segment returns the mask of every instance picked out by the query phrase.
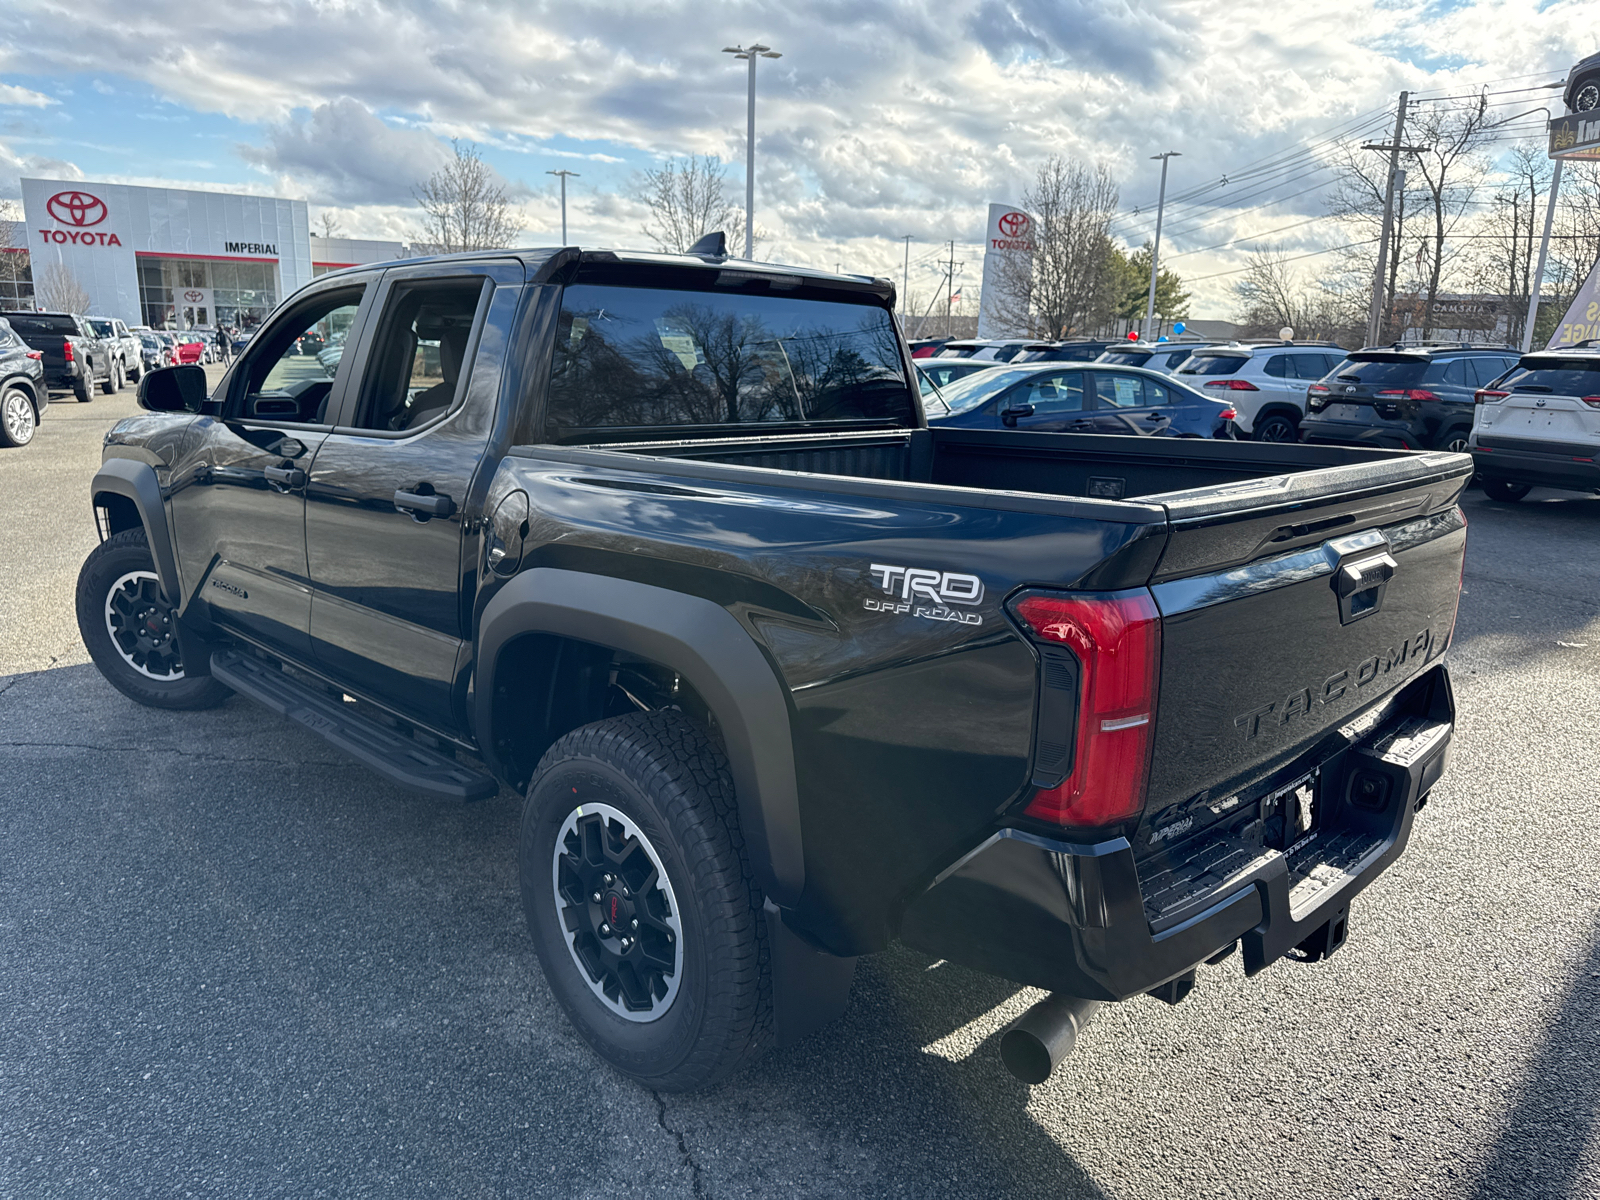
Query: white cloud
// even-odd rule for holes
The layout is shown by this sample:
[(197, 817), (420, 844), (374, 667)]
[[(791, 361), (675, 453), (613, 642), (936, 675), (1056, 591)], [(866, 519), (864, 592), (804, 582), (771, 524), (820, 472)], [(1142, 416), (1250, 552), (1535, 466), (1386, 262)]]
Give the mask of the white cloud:
[(58, 104), (58, 99), (17, 85), (0, 84), (0, 107), (20, 107), (43, 108)]

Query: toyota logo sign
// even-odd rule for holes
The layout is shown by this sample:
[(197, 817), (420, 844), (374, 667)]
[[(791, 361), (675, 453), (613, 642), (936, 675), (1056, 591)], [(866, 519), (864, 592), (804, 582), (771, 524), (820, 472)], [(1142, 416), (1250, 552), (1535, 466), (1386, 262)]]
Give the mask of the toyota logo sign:
[(998, 225), (1001, 233), (1007, 238), (1018, 238), (1026, 231), (1030, 222), (1028, 216), (1023, 213), (1014, 211), (1005, 214), (998, 218)]
[(204, 292), (197, 290), (191, 289), (183, 292), (183, 298), (190, 303), (197, 303), (204, 300), (205, 296)]
[(101, 224), (107, 217), (107, 207), (101, 199), (89, 193), (73, 190), (55, 194), (47, 201), (46, 208), (50, 215), (61, 223), (81, 228)]

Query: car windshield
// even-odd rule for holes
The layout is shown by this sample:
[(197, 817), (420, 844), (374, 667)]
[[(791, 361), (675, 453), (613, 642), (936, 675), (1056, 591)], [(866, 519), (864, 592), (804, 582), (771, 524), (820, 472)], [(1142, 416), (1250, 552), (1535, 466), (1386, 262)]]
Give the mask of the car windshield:
[(1546, 360), (1530, 359), (1519, 365), (1518, 369), (1500, 383), (1500, 387), (1515, 391), (1539, 392), (1588, 398), (1600, 394), (1600, 359), (1582, 360)]
[(146, 348), (155, 349), (159, 348), (160, 344), (159, 340), (153, 336), (147, 335), (140, 336), (141, 345)]
[(1194, 352), (1176, 372), (1181, 375), (1224, 376), (1235, 374), (1242, 369), (1249, 360), (1249, 354), (1214, 354), (1203, 352)]
[(1008, 387), (1036, 373), (1027, 370), (995, 368), (974, 373), (964, 378), (952, 382), (941, 389), (941, 395), (953, 414), (961, 414), (971, 411)]
[(112, 321), (108, 320), (100, 320), (90, 319), (88, 323), (93, 331), (98, 335), (102, 337), (108, 337), (115, 336), (115, 330)]
[(1418, 359), (1366, 359), (1346, 358), (1333, 372), (1334, 377), (1345, 382), (1355, 382), (1374, 386), (1409, 385), (1418, 381), (1426, 369), (1427, 363)]

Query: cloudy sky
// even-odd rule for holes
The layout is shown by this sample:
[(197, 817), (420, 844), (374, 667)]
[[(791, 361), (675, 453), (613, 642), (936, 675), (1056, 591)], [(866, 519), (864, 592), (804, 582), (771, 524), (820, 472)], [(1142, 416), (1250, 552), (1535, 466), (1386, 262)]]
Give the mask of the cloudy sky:
[(21, 174), (237, 190), (297, 197), (335, 211), (347, 235), (407, 239), (416, 227), (411, 191), (445, 156), (452, 136), (476, 142), (518, 200), (530, 246), (559, 240), (554, 169), (578, 171), (568, 193), (571, 240), (584, 245), (646, 245), (636, 187), (639, 172), (673, 155), (707, 152), (727, 160), (730, 195), (743, 196), (745, 69), (720, 48), (759, 38), (784, 54), (760, 65), (757, 218), (773, 260), (900, 276), (905, 235), (911, 235), (911, 289), (933, 296), (939, 247), (954, 239), (960, 284), (977, 285), (986, 202), (1015, 200), (1048, 154), (1107, 163), (1121, 183), (1119, 233), (1135, 246), (1149, 235), (1159, 167), (1148, 155), (1176, 149), (1168, 193), (1189, 199), (1170, 208), (1162, 256), (1194, 282), (1193, 316), (1230, 316), (1229, 284), (1255, 237), (1306, 254), (1335, 244), (1339, 233), (1317, 218), (1331, 136), (1380, 136), (1402, 87), (1441, 97), (1488, 88), (1508, 119), (1557, 93), (1514, 91), (1559, 78), (1576, 59), (1600, 50), (1600, 0), (1176, 0), (821, 0), (739, 4), (357, 0), (199, 4), (190, 0), (8, 0), (0, 40), (0, 196), (16, 196)]

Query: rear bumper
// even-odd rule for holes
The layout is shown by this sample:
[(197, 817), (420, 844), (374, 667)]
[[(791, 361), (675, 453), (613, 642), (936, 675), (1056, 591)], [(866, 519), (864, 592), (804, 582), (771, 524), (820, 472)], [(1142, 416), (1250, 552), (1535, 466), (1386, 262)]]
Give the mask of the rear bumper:
[(1472, 446), (1471, 452), (1477, 472), (1485, 479), (1600, 493), (1600, 463), (1563, 453), (1543, 453)]
[[(1171, 927), (1153, 928), (1133, 851), (1125, 837), (1085, 845), (1014, 829), (1001, 830), (950, 868), (910, 905), (902, 923), (900, 939), (916, 948), (1017, 982), (1096, 1000), (1120, 1000), (1149, 991), (1242, 942), (1247, 973), (1254, 974), (1347, 913), (1351, 900), (1404, 851), (1420, 801), (1445, 771), (1455, 712), (1447, 671), (1442, 664), (1407, 686), (1385, 720), (1320, 763), (1325, 808), (1316, 833), (1288, 854), (1257, 848), (1247, 869), (1217, 883), (1188, 918)], [(1355, 803), (1353, 788), (1376, 778), (1383, 802)]]
[(1423, 440), (1416, 431), (1403, 424), (1389, 424), (1377, 425), (1355, 421), (1333, 420), (1309, 415), (1301, 421), (1301, 440), (1305, 442), (1353, 445), (1370, 445), (1382, 448), (1415, 450), (1424, 448)]

